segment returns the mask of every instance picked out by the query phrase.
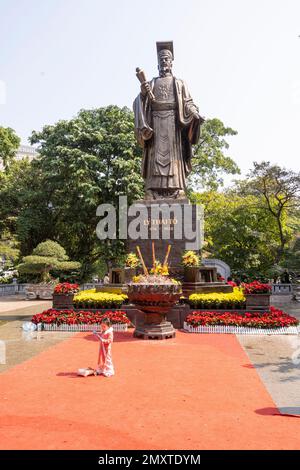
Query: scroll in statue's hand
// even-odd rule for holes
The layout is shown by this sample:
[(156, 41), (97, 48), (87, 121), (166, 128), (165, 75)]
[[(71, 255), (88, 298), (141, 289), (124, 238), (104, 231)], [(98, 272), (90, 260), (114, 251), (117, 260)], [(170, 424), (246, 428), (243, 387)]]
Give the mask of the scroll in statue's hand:
[(151, 90), (151, 88), (149, 82), (144, 82), (141, 86), (141, 92), (143, 96), (144, 96), (150, 92)]

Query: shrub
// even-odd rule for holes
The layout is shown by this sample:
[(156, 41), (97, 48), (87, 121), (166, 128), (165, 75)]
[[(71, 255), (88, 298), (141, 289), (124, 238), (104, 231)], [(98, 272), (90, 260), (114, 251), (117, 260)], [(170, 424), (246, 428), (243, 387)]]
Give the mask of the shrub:
[(126, 302), (128, 298), (126, 294), (119, 294), (103, 292), (96, 292), (96, 289), (89, 289), (91, 290), (82, 291), (77, 294), (74, 298), (74, 306), (77, 308), (93, 308), (91, 309), (100, 308), (119, 308), (122, 304)]

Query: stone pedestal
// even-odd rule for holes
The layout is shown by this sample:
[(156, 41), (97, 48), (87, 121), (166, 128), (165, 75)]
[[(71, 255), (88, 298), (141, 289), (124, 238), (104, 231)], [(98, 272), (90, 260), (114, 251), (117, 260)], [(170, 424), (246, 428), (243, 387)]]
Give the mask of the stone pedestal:
[(181, 285), (170, 283), (168, 284), (130, 284), (128, 287), (128, 295), (129, 301), (133, 303), (137, 309), (139, 309), (143, 312), (144, 316), (143, 320), (137, 324), (134, 333), (134, 337), (141, 337), (144, 339), (165, 339), (175, 337), (176, 332), (171, 322), (167, 320), (167, 315), (179, 300), (182, 293)]
[[(177, 270), (182, 274), (181, 258), (184, 251), (189, 250), (199, 251), (202, 241), (202, 211), (201, 207), (194, 204), (190, 204), (187, 199), (165, 199), (163, 200), (142, 200), (135, 203), (137, 207), (141, 206), (141, 211), (138, 216), (140, 223), (141, 236), (137, 239), (131, 239), (130, 226), (132, 221), (137, 220), (136, 216), (128, 216), (128, 229), (127, 252), (136, 252), (136, 245), (140, 247), (143, 256), (147, 267), (152, 267), (152, 241), (155, 242), (156, 259), (163, 263), (166, 254), (168, 245), (172, 246), (168, 262), (171, 269)], [(146, 239), (140, 238), (146, 236)]]
[(171, 322), (166, 320), (166, 316), (162, 316), (159, 314), (145, 314), (145, 319), (144, 323), (136, 326), (134, 333), (134, 337), (137, 337), (145, 339), (157, 339), (162, 340), (160, 339), (174, 338), (176, 334), (176, 331)]

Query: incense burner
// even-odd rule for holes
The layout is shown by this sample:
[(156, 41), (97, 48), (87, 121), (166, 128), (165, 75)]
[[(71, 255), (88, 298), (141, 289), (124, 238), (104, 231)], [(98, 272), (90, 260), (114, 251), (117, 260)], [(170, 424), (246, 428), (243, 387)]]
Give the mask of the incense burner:
[[(133, 335), (136, 337), (141, 337), (145, 339), (163, 339), (175, 337), (175, 330), (171, 322), (167, 321), (167, 315), (170, 310), (179, 300), (182, 293), (182, 289), (180, 284), (164, 276), (161, 284), (157, 283), (151, 283), (151, 274), (148, 283), (132, 283), (128, 285), (128, 295), (129, 301), (135, 305), (140, 310), (144, 313), (144, 320), (142, 324), (137, 325)], [(153, 276), (157, 281), (157, 276)]]

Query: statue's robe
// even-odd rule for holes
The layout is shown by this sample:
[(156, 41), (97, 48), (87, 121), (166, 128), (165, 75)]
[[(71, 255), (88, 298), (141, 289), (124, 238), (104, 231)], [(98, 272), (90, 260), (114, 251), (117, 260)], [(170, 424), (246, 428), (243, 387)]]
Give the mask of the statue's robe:
[(194, 103), (184, 82), (172, 76), (154, 78), (149, 84), (155, 97), (155, 102), (149, 99), (148, 95), (144, 96), (140, 93), (134, 102), (133, 108), (135, 117), (135, 131), (138, 142), (143, 148), (142, 175), (145, 181), (145, 189), (160, 193), (165, 195), (175, 190), (186, 190), (186, 178), (191, 170), (192, 146), (198, 142), (200, 134), (200, 126), (204, 119), (196, 119), (194, 113), (198, 113), (198, 109)]

